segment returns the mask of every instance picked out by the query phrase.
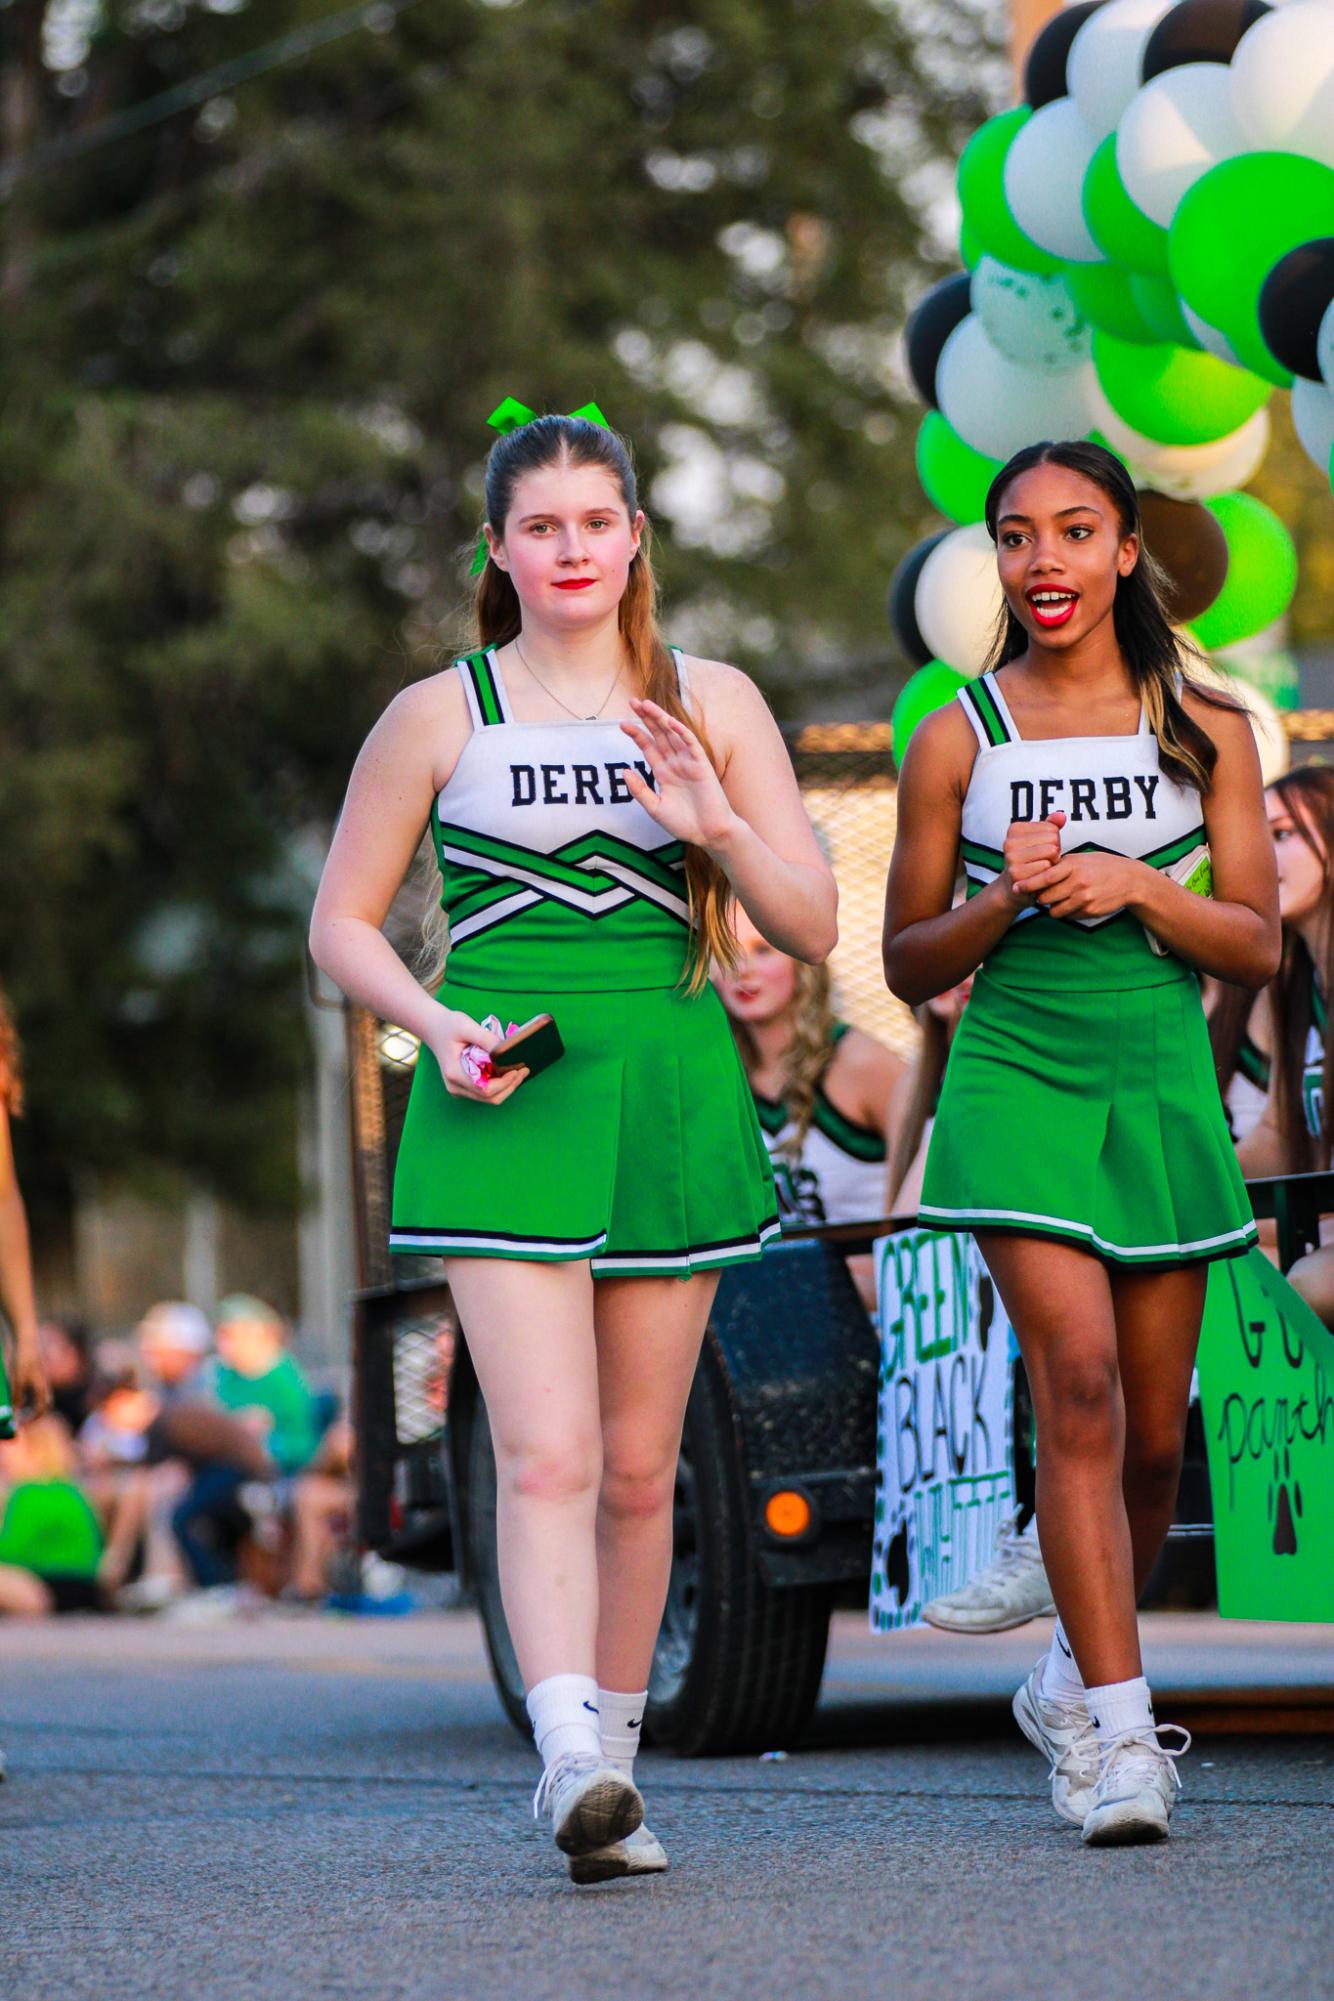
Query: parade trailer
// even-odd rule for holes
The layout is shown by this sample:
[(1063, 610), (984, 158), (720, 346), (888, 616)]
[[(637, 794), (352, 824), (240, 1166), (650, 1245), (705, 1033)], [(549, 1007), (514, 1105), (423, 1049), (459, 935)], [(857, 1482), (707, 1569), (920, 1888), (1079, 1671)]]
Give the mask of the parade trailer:
[[(879, 1631), (916, 1623), (925, 1597), (954, 1586), (987, 1560), (999, 1517), (1032, 1490), (1032, 1442), (1023, 1371), (993, 1290), (969, 1238), (940, 1236), (903, 1217), (794, 1227), (756, 1263), (723, 1270), (688, 1408), (676, 1487), (673, 1571), (651, 1682), (647, 1727), (656, 1743), (685, 1755), (771, 1749), (797, 1738), (818, 1697), (832, 1612), (866, 1607)], [(467, 1345), (439, 1259), (389, 1258), (386, 1247), (393, 1159), (417, 1050), (403, 1032), (353, 1008), (348, 1015), (361, 1287), (354, 1306), (359, 1535), (365, 1546), (410, 1567), (453, 1573), (482, 1618), (499, 1698), (526, 1736), (523, 1691), (501, 1607), (495, 1540), (496, 1480), (490, 1432)], [(1323, 1552), (1334, 1546), (1334, 1343), (1258, 1253), (1214, 1267), (1174, 1528), (1161, 1575), (1198, 1602), (1202, 1589), (1236, 1616), (1334, 1618), (1334, 1580)], [(804, 796), (840, 879), (843, 936), (833, 966), (841, 1007), (855, 1022), (906, 1048), (911, 1025), (884, 988), (877, 942), (885, 866), (893, 837), (893, 792), (884, 726), (840, 723), (801, 730), (790, 741)], [(1334, 1212), (1334, 1175), (1314, 1173), (1250, 1186), (1257, 1216), (1273, 1221), (1281, 1269), (1318, 1243), (1320, 1214)], [(874, 1327), (845, 1261), (874, 1249), (880, 1263), (882, 1327)], [(1290, 718), (1291, 734), (1326, 740), (1332, 718)]]

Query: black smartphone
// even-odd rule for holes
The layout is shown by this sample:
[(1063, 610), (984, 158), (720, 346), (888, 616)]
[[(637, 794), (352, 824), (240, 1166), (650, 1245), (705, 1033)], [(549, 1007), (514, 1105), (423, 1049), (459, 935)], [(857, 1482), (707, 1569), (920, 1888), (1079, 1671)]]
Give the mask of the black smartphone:
[(564, 1047), (554, 1019), (550, 1014), (540, 1014), (516, 1030), (489, 1053), (493, 1071), (501, 1072), (518, 1067), (526, 1067), (532, 1076), (548, 1067), (564, 1054)]

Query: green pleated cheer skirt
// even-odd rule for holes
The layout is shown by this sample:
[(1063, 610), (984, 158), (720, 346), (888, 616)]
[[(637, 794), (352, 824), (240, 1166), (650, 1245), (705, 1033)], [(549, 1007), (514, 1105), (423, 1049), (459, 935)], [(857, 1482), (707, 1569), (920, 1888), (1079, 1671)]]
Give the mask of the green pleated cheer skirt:
[(521, 1023), (544, 1011), (553, 1014), (567, 1053), (496, 1108), (450, 1096), (427, 1048), (419, 1056), (395, 1171), (390, 1249), (400, 1254), (459, 1255), (532, 1260), (590, 1260), (593, 1276), (687, 1276), (755, 1258), (780, 1229), (769, 1160), (724, 1009), (711, 987), (693, 998), (677, 987), (605, 992), (527, 991), (470, 987), (446, 981), (437, 998), (479, 1020), (488, 1014)]
[(1179, 978), (1122, 990), (1055, 993), (1005, 985), (981, 971), (952, 1046), (928, 1156), (919, 1214), (923, 1223), (944, 1229), (1001, 1230), (1065, 1240), (1118, 1265), (1176, 1264), (1242, 1254), (1256, 1241), (1256, 1229), (1223, 1112), (1196, 978), (1183, 966)]

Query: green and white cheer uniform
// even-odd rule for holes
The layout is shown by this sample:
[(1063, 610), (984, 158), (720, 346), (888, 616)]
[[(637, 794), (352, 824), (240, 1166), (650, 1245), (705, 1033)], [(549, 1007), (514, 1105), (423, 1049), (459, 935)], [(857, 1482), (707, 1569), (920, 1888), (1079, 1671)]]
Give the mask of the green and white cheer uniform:
[[(489, 1014), (521, 1023), (542, 1011), (553, 1014), (567, 1053), (496, 1108), (448, 1095), (431, 1051), (421, 1050), (396, 1164), (390, 1249), (396, 1253), (590, 1261), (594, 1276), (682, 1276), (754, 1258), (779, 1228), (772, 1176), (747, 1083), (722, 1004), (711, 987), (692, 997), (681, 984), (691, 935), (683, 843), (670, 839), (633, 797), (624, 775), (633, 766), (652, 784), (651, 771), (616, 721), (514, 722), (494, 650), (457, 662), (474, 728), (432, 809), (431, 832), (442, 876), (451, 945), (439, 1000), (479, 1020)], [(676, 655), (682, 700), (689, 701), (684, 662)]]
[[(1255, 1225), (1226, 1126), (1195, 973), (1176, 956), (1155, 954), (1142, 925), (1124, 910), (1105, 918), (1060, 920), (1036, 906), (1020, 913), (982, 966), (953, 1044), (926, 1167), (920, 1219), (941, 1228), (1009, 1231), (1070, 1241), (1115, 1264), (1172, 1264), (1240, 1254), (1256, 1241)], [(1117, 853), (1166, 869), (1205, 840), (1200, 796), (1161, 771), (1157, 742), (1143, 715), (1136, 735), (1022, 740), (993, 674), (959, 691), (979, 744), (963, 808), (961, 854), (970, 896), (1000, 875), (1009, 824), (1064, 810), (1063, 853)]]
[[(879, 1218), (885, 1206), (886, 1148), (883, 1133), (849, 1119), (834, 1106), (820, 1083), (817, 1087), (810, 1121), (798, 1152), (792, 1152), (793, 1122), (784, 1102), (754, 1092), (760, 1126), (771, 1155), (780, 1216), (785, 1222), (830, 1223)], [(834, 1024), (831, 1052), (848, 1030), (847, 1022)]]

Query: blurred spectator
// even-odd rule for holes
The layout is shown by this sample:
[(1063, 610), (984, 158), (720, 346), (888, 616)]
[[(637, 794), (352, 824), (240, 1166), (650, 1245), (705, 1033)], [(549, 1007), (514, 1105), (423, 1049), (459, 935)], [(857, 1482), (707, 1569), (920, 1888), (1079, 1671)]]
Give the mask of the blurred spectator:
[(298, 1363), (288, 1350), (285, 1322), (274, 1308), (248, 1294), (230, 1296), (219, 1308), (216, 1335), (218, 1359), (211, 1376), (211, 1391), (223, 1407), (252, 1423), (281, 1472), (292, 1473), (304, 1467), (314, 1455), (320, 1437), (319, 1403)]
[[(829, 968), (802, 964), (770, 945), (740, 909), (733, 917), (740, 954), (736, 967), (716, 974), (716, 985), (728, 1013), (772, 1161), (780, 1215), (792, 1222), (839, 1222), (877, 1219), (887, 1213), (886, 1162), (893, 1131), (891, 1104), (907, 1068), (900, 1057), (876, 1039), (838, 1020), (833, 1012)], [(870, 1257), (849, 1259), (850, 1269), (869, 1305), (874, 1299)]]
[(97, 1572), (103, 1549), (103, 1534), (89, 1497), (75, 1479), (74, 1455), (68, 1430), (61, 1418), (52, 1415), (32, 1421), (12, 1440), (0, 1445), (0, 1491), (3, 1495), (3, 1516), (0, 1520), (0, 1613), (37, 1618), (60, 1612), (102, 1609), (103, 1599)]
[(281, 1595), (289, 1601), (311, 1603), (319, 1601), (329, 1591), (333, 1561), (345, 1547), (350, 1533), (354, 1504), (352, 1473), (353, 1432), (345, 1419), (331, 1424), (309, 1469), (296, 1479), (291, 1499), (291, 1575)]
[[(1326, 1034), (1326, 1011), (1334, 975), (1334, 769), (1308, 764), (1286, 774), (1266, 788), (1266, 807), (1276, 855), (1284, 949), (1279, 971), (1270, 988), (1273, 1062), (1263, 1114), (1238, 1147), (1238, 1160), (1249, 1177), (1329, 1168), (1334, 1130), (1334, 1040)], [(1334, 1244), (1322, 1242), (1321, 1248), (1298, 1260), (1287, 1276), (1327, 1325), (1334, 1325)]]
[(202, 1373), (213, 1343), (210, 1321), (198, 1307), (182, 1301), (162, 1301), (152, 1306), (134, 1330), (138, 1351), (151, 1378), (161, 1390), (164, 1402), (178, 1401), (187, 1396), (200, 1394), (204, 1388)]
[(76, 1434), (87, 1416), (92, 1373), (91, 1336), (86, 1323), (78, 1317), (47, 1314), (38, 1323), (39, 1350), (51, 1394), (51, 1408), (64, 1420), (72, 1434)]
[(21, 1060), (16, 1030), (4, 1000), (0, 996), (0, 1301), (13, 1336), (13, 1351), (9, 1369), (0, 1364), (0, 1438), (9, 1434), (16, 1418), (45, 1411), (50, 1397), (39, 1346), (27, 1219), (15, 1169), (10, 1128), (11, 1118), (21, 1115), (23, 1100)]
[(1256, 993), (1216, 979), (1205, 980), (1204, 1000), (1213, 1055), (1229, 1131), (1236, 1146), (1252, 1133), (1263, 1116), (1271, 1078), (1273, 1040), (1271, 986)]
[(896, 1216), (915, 1216), (919, 1203), (932, 1127), (943, 1083), (949, 1050), (971, 993), (971, 978), (913, 1010), (923, 1033), (918, 1052), (897, 1091), (894, 1112), (896, 1138), (890, 1165), (890, 1212)]

